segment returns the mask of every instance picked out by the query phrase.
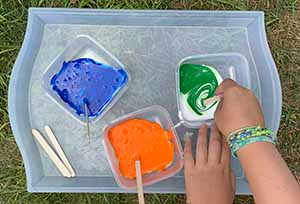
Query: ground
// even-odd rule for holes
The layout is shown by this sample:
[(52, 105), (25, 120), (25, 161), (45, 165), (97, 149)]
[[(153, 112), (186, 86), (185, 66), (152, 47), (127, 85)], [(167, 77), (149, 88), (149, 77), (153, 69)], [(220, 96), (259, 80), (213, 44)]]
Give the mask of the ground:
[[(5, 203), (49, 203), (53, 204), (58, 203), (121, 203), (125, 204), (133, 203), (137, 203), (137, 195), (119, 194), (31, 194), (26, 192), (25, 173), (20, 154), (10, 128), (7, 109), (7, 93), (10, 74), (23, 40), (27, 18), (27, 11), (28, 7), (69, 7), (131, 9), (180, 9), (223, 10), (261, 10), (265, 12), (266, 18), (266, 26), (268, 41), (280, 75), (283, 94), (283, 109), (277, 145), (285, 160), (288, 164), (293, 173), (299, 181), (300, 177), (300, 95), (299, 89), (300, 85), (300, 0), (262, 0), (260, 1), (250, 0), (150, 0), (0, 0), (0, 148), (0, 204)], [(184, 195), (158, 195), (146, 195), (146, 203), (161, 203), (168, 204), (185, 202)], [(234, 203), (252, 203), (252, 197), (250, 196), (238, 196)]]

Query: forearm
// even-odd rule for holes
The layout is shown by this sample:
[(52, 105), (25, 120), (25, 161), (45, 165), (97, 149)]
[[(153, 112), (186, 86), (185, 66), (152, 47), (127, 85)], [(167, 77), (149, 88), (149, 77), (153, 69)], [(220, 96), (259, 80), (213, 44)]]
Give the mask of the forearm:
[(272, 143), (262, 142), (256, 142), (245, 147), (239, 150), (237, 154), (241, 162), (241, 164), (245, 172), (254, 196), (255, 202), (258, 204), (272, 204), (287, 203), (291, 204), (300, 202), (300, 188), (294, 177), (291, 173), (286, 164), (278, 152), (276, 148)]

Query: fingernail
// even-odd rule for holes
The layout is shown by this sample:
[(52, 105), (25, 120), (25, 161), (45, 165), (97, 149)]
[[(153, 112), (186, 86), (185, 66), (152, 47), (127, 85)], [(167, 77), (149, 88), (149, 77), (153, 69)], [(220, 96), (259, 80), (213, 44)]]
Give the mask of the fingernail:
[(219, 92), (221, 93), (216, 93), (215, 96), (217, 96), (221, 99), (223, 99), (224, 95), (224, 92)]
[(207, 124), (202, 124), (200, 127), (200, 129), (207, 128), (208, 127)]
[(185, 132), (184, 136), (184, 140), (185, 142), (190, 139), (191, 139), (191, 138), (193, 134), (193, 133), (186, 131), (188, 132)]
[(211, 125), (211, 128), (216, 128), (216, 123), (214, 121)]

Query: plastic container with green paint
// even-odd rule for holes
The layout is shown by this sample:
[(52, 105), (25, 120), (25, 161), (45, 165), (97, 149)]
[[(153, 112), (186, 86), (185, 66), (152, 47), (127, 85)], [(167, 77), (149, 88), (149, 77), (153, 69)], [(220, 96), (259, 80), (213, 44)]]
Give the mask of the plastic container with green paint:
[[(191, 117), (187, 116), (186, 111), (186, 105), (181, 97), (180, 88), (180, 68), (186, 65), (190, 65), (184, 68), (190, 67), (192, 69), (200, 65), (210, 68), (217, 78), (215, 83), (221, 83), (222, 80), (218, 77), (218, 72), (222, 79), (230, 78), (235, 81), (239, 84), (247, 88), (251, 88), (251, 84), (249, 67), (248, 63), (246, 59), (243, 55), (236, 53), (220, 53), (218, 54), (213, 54), (190, 56), (185, 58), (181, 60), (178, 64), (176, 75), (176, 85), (177, 99), (178, 113), (181, 123), (187, 127), (192, 128), (198, 128), (202, 123), (211, 124), (213, 120), (213, 117), (207, 117), (198, 115), (199, 117), (195, 114), (196, 117)], [(188, 83), (193, 83), (192, 81)]]

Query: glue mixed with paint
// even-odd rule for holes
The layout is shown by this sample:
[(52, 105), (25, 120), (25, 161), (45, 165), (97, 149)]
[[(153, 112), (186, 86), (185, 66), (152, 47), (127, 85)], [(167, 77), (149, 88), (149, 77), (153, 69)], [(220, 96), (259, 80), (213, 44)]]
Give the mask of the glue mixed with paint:
[(134, 179), (136, 174), (135, 173), (135, 161), (140, 159), (141, 165), (141, 169), (142, 175), (156, 171), (161, 171), (168, 167), (173, 162), (174, 158), (174, 145), (172, 141), (173, 135), (170, 131), (164, 130), (158, 123), (149, 121), (144, 119), (132, 119), (115, 126), (109, 130), (108, 136), (114, 150), (117, 158), (119, 162), (119, 168), (121, 173), (124, 177)]
[(216, 101), (206, 106), (204, 103), (204, 100), (214, 96), (215, 95), (215, 91), (218, 86), (222, 81), (222, 78), (215, 68), (206, 65), (190, 64), (182, 64), (179, 69), (179, 80), (180, 98), (180, 102), (181, 110), (183, 117), (187, 120), (192, 121), (207, 120), (212, 119), (218, 102)]
[(79, 59), (63, 63), (62, 67), (58, 73), (53, 76), (50, 83), (54, 91), (58, 94), (60, 98), (72, 108), (73, 108), (78, 115), (85, 114), (85, 104), (87, 104), (89, 117), (93, 117), (99, 115), (112, 100), (117, 93), (126, 83), (128, 79), (127, 73), (122, 69), (117, 69), (108, 65), (94, 61), (93, 59), (85, 58), (81, 58)]

